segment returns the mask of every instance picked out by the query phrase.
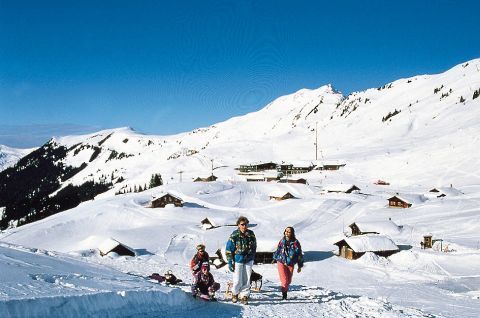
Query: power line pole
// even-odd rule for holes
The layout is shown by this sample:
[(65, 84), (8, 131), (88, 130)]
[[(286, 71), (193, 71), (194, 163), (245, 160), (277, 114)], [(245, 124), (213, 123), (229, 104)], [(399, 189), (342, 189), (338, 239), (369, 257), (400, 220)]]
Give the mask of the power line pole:
[(179, 173), (179, 182), (182, 183), (182, 173), (185, 171), (181, 171), (177, 172)]

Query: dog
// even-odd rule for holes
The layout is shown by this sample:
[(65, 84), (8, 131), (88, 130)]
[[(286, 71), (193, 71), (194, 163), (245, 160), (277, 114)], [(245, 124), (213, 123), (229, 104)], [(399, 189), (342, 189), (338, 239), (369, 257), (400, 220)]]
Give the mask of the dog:
[[(259, 292), (261, 289), (263, 282), (263, 276), (260, 274), (252, 270), (252, 272), (250, 278), (250, 285), (252, 290), (255, 291)], [(253, 286), (254, 284), (254, 288)]]

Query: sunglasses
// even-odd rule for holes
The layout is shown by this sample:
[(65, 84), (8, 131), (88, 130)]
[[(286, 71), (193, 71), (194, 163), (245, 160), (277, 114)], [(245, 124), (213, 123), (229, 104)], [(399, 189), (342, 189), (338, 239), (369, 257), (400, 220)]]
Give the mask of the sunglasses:
[(248, 224), (244, 223), (240, 223), (239, 226), (246, 226)]

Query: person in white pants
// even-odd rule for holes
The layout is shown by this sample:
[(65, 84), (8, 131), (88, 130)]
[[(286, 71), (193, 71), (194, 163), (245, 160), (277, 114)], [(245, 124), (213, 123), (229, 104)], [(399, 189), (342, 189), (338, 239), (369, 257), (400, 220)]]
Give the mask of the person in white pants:
[(241, 215), (236, 222), (238, 229), (232, 232), (226, 245), (226, 254), (228, 262), (228, 268), (233, 274), (232, 298), (232, 302), (235, 303), (240, 299), (243, 304), (247, 304), (250, 293), (250, 278), (255, 257), (256, 249), (256, 238), (254, 232), (248, 229), (247, 226), (249, 222), (247, 218)]
[(253, 263), (253, 259), (247, 263), (244, 264), (235, 262), (234, 268), (233, 279), (232, 294), (237, 296), (244, 302), (246, 297), (247, 300), (250, 295), (250, 278), (252, 271)]

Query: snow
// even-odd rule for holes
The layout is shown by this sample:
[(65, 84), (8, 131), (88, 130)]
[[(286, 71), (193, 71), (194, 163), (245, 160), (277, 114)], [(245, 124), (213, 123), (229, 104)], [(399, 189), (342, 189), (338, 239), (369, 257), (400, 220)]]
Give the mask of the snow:
[[(381, 89), (371, 89), (344, 97), (328, 85), (312, 90), (306, 89), (277, 99), (259, 111), (190, 132), (169, 136), (151, 136), (139, 134), (128, 128), (113, 129), (88, 135), (56, 138), (55, 142), (68, 148), (78, 144), (101, 148), (99, 155), (67, 183), (80, 184), (94, 176), (115, 174), (126, 179), (111, 190), (74, 208), (33, 223), (0, 232), (0, 317), (63, 317), (67, 316), (144, 317), (187, 316), (193, 312), (200, 317), (475, 317), (480, 310), (480, 186), (479, 169), (480, 99), (472, 99), (473, 91), (480, 87), (479, 59), (452, 68), (441, 74), (400, 79)], [(211, 270), (221, 287), (218, 303), (197, 302), (188, 296), (191, 275), (188, 264), (199, 243), (204, 243), (210, 255), (222, 250), (240, 214), (248, 217), (261, 249), (274, 249), (286, 226), (293, 226), (305, 253), (305, 265), (300, 274), (295, 272), (288, 302), (282, 302), (276, 266), (272, 263), (253, 267), (265, 278), (261, 293), (252, 293), (251, 306), (224, 302), (224, 292), (232, 274), (225, 268)], [(267, 182), (244, 182), (235, 167), (248, 162), (281, 162), (314, 161), (315, 124), (318, 123), (319, 161), (348, 163), (338, 171), (315, 170), (296, 176), (308, 180), (308, 185)], [(362, 250), (399, 247), (399, 252), (385, 258), (368, 252), (357, 260), (348, 260), (335, 255), (339, 249), (333, 244), (342, 238), (352, 222), (374, 225), (390, 237), (348, 238)], [(136, 256), (101, 256), (97, 248), (110, 237), (135, 250)], [(185, 207), (157, 209), (148, 208), (151, 199), (171, 192), (186, 202)], [(153, 173), (161, 173), (165, 185), (140, 192), (114, 196), (121, 187), (148, 184)], [(169, 270), (188, 284), (169, 287), (142, 278), (155, 272), (162, 274)], [(435, 186), (452, 184), (461, 193), (438, 198), (423, 196)], [(397, 194), (416, 202), (410, 209), (389, 209), (387, 199)], [(63, 160), (66, 165), (78, 165), (92, 154), (92, 148), (85, 148)], [(321, 189), (338, 184), (359, 186), (361, 193), (327, 193)], [(436, 239), (442, 239), (443, 248), (422, 249), (420, 243), (428, 232)], [(269, 200), (272, 192), (289, 192), (299, 199), (281, 201)], [(192, 183), (193, 178), (212, 173), (212, 159), (217, 181)], [(205, 231), (199, 223), (208, 216), (218, 227)], [(112, 150), (132, 156), (108, 160)], [(372, 180), (388, 180), (389, 186), (373, 185)], [(443, 98), (433, 90), (443, 85), (442, 93), (453, 91)], [(396, 109), (401, 112), (385, 121), (381, 119)], [(403, 227), (398, 231), (389, 223), (388, 219)], [(467, 100), (459, 104), (460, 95)]]
[(2, 171), (6, 169), (15, 165), (21, 158), (34, 150), (35, 150), (35, 148), (23, 149), (13, 148), (2, 145), (0, 145), (0, 171)]
[(360, 253), (364, 252), (387, 251), (395, 251), (399, 249), (395, 244), (389, 237), (381, 235), (370, 234), (361, 235), (348, 237), (344, 238), (347, 244), (356, 252)]
[(400, 230), (400, 227), (390, 220), (382, 221), (363, 221), (359, 220), (361, 221), (355, 221), (356, 226), (357, 225), (361, 232), (375, 232), (381, 234), (392, 235), (399, 234)]

